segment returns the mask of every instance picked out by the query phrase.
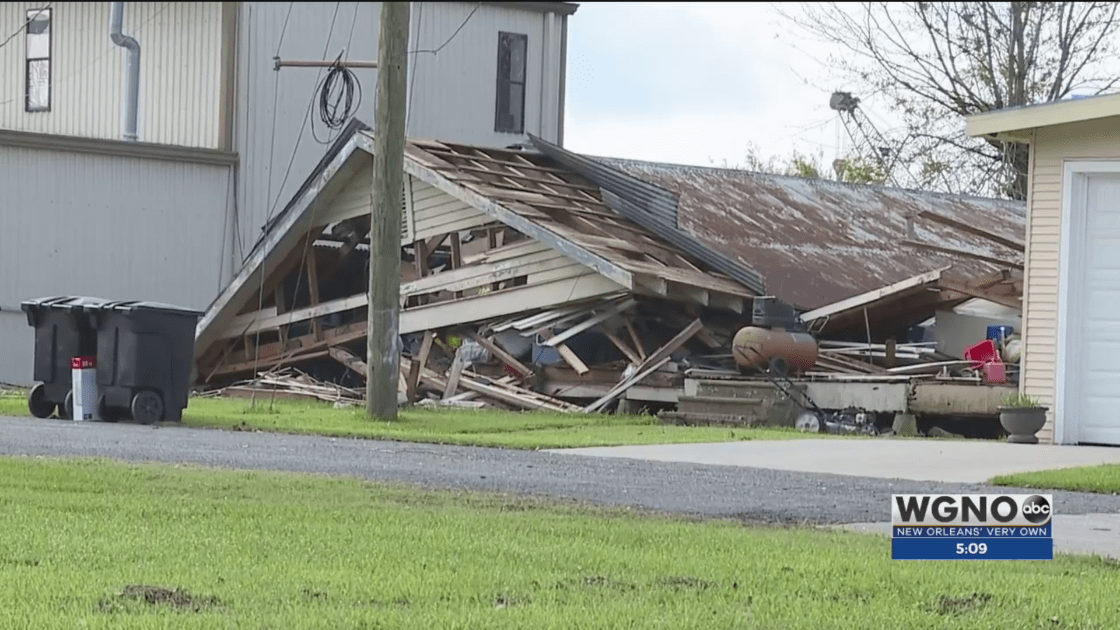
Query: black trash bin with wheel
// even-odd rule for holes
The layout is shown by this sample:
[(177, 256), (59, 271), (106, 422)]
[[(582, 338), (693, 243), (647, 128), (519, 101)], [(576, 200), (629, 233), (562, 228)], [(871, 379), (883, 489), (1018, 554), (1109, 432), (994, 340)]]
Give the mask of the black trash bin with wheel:
[(98, 332), (97, 360), (98, 410), (101, 419), (111, 420), (130, 415), (135, 421), (151, 424), (162, 420), (181, 421), (183, 411), (187, 406), (193, 368), (195, 331), (201, 312), (176, 306), (151, 302), (126, 301), (106, 303), (91, 309)]
[(29, 325), (35, 329), (35, 343), (33, 365), (33, 378), (36, 382), (28, 397), (29, 410), (34, 417), (46, 418), (57, 412), (58, 418), (69, 419), (73, 415), (71, 361), (75, 357), (96, 355), (97, 349), (96, 327), (88, 309), (104, 305), (108, 301), (97, 297), (57, 296), (28, 300), (21, 303), (21, 309), (25, 312)]

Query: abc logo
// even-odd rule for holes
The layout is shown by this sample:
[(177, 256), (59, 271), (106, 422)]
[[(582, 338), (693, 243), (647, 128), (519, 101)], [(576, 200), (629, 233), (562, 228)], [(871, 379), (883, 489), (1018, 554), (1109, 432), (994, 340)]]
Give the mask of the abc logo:
[(1029, 521), (1036, 524), (1045, 522), (1051, 518), (1051, 507), (1049, 502), (1042, 496), (1034, 495), (1029, 497), (1023, 502), (1021, 510), (1024, 517)]

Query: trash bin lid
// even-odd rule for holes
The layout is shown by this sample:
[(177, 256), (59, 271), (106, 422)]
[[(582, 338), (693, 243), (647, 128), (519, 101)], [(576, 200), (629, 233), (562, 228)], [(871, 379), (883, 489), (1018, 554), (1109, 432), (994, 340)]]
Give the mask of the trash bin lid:
[(143, 301), (116, 301), (102, 304), (97, 307), (104, 310), (110, 310), (126, 314), (136, 311), (145, 311), (150, 313), (154, 313), (180, 316), (198, 318), (205, 314), (200, 311), (179, 306), (155, 302)]
[(108, 300), (96, 297), (82, 296), (54, 296), (27, 300), (21, 303), (21, 308), (24, 312), (37, 311), (45, 309), (67, 310), (74, 311), (99, 307), (110, 302)]

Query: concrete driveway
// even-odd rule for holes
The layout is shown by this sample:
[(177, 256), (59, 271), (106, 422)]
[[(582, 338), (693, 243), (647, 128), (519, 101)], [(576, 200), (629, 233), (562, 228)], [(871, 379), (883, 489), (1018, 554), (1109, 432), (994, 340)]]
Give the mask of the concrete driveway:
[(745, 467), (890, 479), (958, 483), (982, 483), (995, 476), (1004, 474), (1120, 462), (1120, 448), (1106, 447), (1009, 444), (995, 441), (922, 439), (795, 439), (779, 441), (753, 441), (675, 445), (603, 447), (554, 450), (550, 452), (588, 456)]

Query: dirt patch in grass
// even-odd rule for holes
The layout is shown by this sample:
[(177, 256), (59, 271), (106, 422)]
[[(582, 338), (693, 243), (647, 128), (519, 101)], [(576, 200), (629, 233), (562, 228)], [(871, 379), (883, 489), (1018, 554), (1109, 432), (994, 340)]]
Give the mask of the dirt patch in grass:
[(663, 585), (678, 589), (687, 589), (706, 590), (714, 586), (714, 583), (694, 577), (688, 576), (674, 576), (663, 579), (661, 582)]
[[(140, 602), (152, 606), (169, 606), (181, 611), (198, 612), (220, 605), (219, 600), (214, 596), (202, 597), (193, 595), (182, 589), (178, 588), (170, 589), (162, 587), (147, 585), (128, 585), (116, 596), (116, 600)], [(102, 612), (115, 612), (120, 609), (118, 603), (111, 599), (103, 599), (98, 606)]]
[(973, 593), (972, 595), (963, 597), (953, 597), (946, 595), (942, 595), (938, 600), (935, 610), (938, 614), (945, 615), (958, 615), (978, 610), (988, 605), (992, 599), (992, 595), (988, 593)]

